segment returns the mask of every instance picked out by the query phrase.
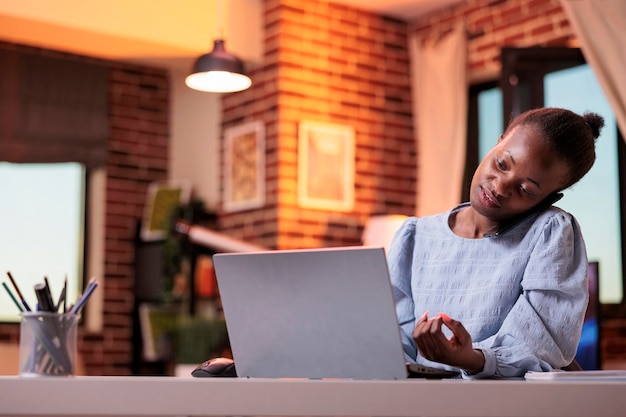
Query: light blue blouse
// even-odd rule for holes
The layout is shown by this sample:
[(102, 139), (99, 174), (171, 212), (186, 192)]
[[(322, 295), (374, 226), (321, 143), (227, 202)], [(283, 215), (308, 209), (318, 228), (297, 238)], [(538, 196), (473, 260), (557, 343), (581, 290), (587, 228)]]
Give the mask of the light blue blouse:
[(531, 215), (499, 235), (478, 239), (466, 239), (454, 234), (448, 224), (449, 215), (468, 206), (466, 202), (447, 213), (427, 217), (407, 219), (395, 234), (388, 253), (389, 267), (405, 354), (407, 361), (448, 369), (455, 369), (445, 365), (432, 362), (420, 356), (412, 338), (416, 320), (427, 310), (430, 317), (442, 312), (461, 322), (471, 335), (475, 348), (482, 350), (486, 359), (483, 372), (473, 375), (463, 372), (464, 378), (507, 377), (520, 377), (527, 371), (547, 371), (568, 365), (574, 359), (588, 301), (587, 276), (587, 254), (578, 223), (572, 215), (556, 207)]

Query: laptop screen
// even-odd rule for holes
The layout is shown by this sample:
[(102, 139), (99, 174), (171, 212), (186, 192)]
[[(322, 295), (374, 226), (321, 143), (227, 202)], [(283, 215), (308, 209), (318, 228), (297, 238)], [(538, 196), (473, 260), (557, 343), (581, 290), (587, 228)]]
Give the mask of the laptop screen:
[(383, 247), (354, 247), (216, 254), (213, 258), (231, 346), (238, 376), (260, 377), (383, 379), (405, 379), (407, 374), (386, 260)]

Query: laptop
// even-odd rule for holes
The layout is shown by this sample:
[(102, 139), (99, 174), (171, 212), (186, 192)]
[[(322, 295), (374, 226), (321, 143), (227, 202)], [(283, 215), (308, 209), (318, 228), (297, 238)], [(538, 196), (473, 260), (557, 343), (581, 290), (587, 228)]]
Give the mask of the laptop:
[(384, 249), (380, 247), (350, 247), (215, 254), (213, 260), (237, 376), (244, 377), (321, 379), (326, 378), (344, 378), (364, 380), (384, 380), (407, 379), (407, 372)]

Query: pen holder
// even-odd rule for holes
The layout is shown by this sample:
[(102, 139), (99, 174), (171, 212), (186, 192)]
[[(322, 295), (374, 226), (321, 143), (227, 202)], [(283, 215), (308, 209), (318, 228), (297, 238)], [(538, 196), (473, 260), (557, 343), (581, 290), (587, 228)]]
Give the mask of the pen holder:
[(63, 314), (51, 312), (25, 312), (21, 314), (19, 362), (20, 376), (31, 377), (74, 376), (75, 372), (77, 339), (77, 325), (80, 315), (68, 313)]

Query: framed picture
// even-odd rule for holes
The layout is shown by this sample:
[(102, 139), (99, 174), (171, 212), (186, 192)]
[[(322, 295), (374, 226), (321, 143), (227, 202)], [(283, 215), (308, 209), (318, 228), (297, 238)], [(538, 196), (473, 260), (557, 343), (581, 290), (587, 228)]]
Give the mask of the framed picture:
[(224, 183), (223, 194), (223, 209), (227, 212), (239, 211), (262, 207), (265, 202), (265, 131), (263, 122), (257, 121), (226, 129), (225, 134)]
[(145, 303), (141, 303), (138, 308), (138, 312), (142, 343), (142, 355), (144, 360), (149, 361), (153, 361), (170, 358), (172, 354), (171, 350), (174, 343), (173, 339), (175, 335), (177, 322), (179, 315), (177, 311), (170, 310), (157, 304)]
[(348, 126), (304, 121), (299, 124), (298, 141), (298, 205), (304, 207), (337, 211), (348, 211), (352, 209), (354, 204), (354, 155), (355, 141), (353, 128)]
[(191, 194), (191, 183), (187, 181), (165, 181), (163, 182), (154, 182), (149, 185), (146, 200), (140, 235), (143, 241), (150, 241), (164, 239), (167, 234), (173, 210), (178, 206), (188, 204)]

